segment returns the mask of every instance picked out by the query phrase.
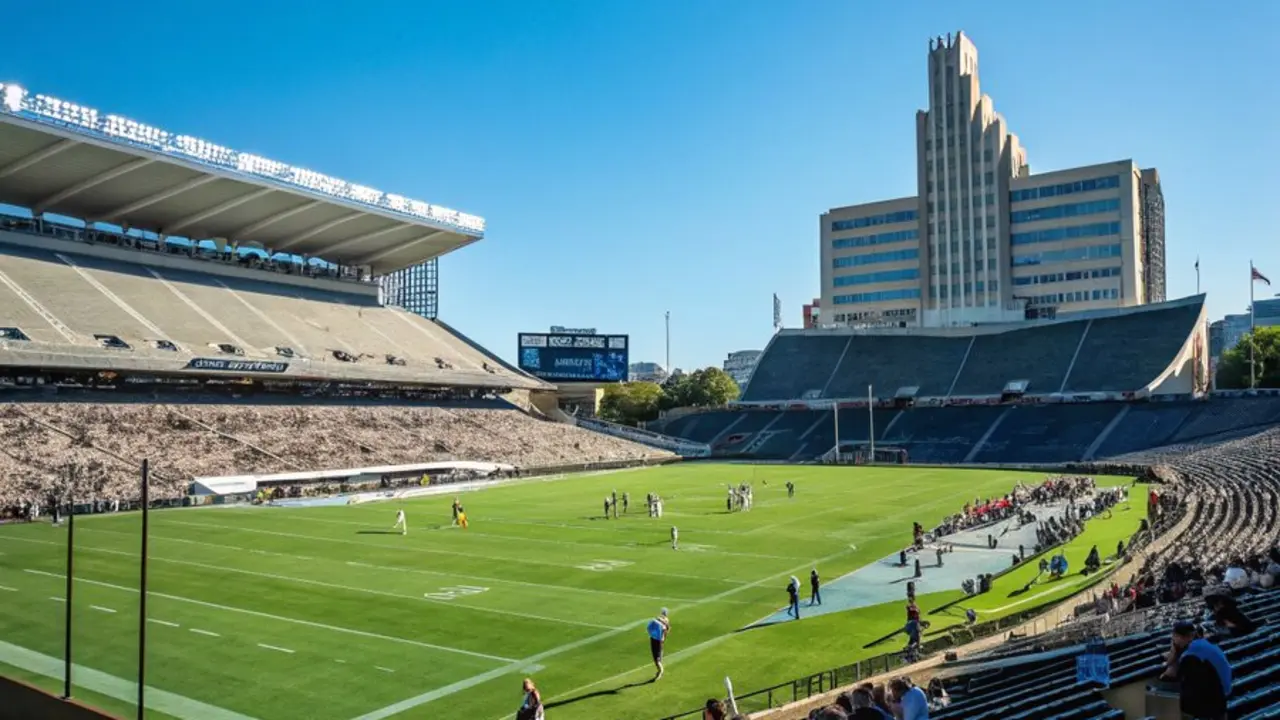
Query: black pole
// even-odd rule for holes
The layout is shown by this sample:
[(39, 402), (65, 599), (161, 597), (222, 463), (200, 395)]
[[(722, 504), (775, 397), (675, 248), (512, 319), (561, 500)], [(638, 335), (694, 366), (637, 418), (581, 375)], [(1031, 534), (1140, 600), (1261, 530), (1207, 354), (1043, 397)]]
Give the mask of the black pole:
[(149, 461), (144, 459), (142, 465), (141, 481), (142, 511), (140, 582), (139, 605), (139, 644), (137, 692), (137, 717), (141, 720), (145, 717), (145, 692), (147, 601), (148, 587), (147, 570), (148, 566), (149, 506)]
[[(70, 496), (70, 514), (68, 520), (68, 528), (66, 566), (65, 608), (64, 631), (64, 698), (69, 700), (72, 696), (72, 676), (73, 654), (72, 648), (73, 628), (73, 610), (74, 542), (74, 492)], [(73, 466), (69, 471), (72, 489), (74, 487), (75, 471)]]

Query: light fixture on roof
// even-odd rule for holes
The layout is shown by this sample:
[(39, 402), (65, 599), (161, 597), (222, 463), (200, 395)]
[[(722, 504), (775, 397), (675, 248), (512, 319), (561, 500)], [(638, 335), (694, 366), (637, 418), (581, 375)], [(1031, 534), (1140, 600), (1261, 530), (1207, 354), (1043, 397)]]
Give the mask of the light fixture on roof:
[(0, 111), (134, 145), (139, 145), (165, 153), (188, 158), (206, 164), (291, 185), (363, 205), (421, 218), (473, 233), (483, 233), (485, 226), (483, 218), (351, 183), (316, 172), (230, 149), (189, 135), (178, 135), (117, 115), (100, 116), (98, 110), (45, 95), (33, 95), (17, 84), (0, 84)]

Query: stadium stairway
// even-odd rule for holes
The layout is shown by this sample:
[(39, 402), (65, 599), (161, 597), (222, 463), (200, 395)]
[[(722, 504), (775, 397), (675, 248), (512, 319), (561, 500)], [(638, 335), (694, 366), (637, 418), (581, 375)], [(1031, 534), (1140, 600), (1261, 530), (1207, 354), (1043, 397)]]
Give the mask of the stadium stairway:
[(1028, 381), (1026, 392), (1030, 394), (1046, 394), (1059, 392), (1073, 360), (1086, 324), (1078, 322), (1066, 322), (1044, 326), (976, 336), (963, 368), (956, 379), (950, 393), (955, 396), (984, 396), (999, 395), (1010, 382), (1021, 380)]

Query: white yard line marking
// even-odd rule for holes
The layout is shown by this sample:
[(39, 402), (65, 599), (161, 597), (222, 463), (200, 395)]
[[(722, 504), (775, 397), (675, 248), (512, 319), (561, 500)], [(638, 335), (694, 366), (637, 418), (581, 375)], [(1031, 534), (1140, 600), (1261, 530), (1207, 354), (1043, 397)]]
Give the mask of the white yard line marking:
[[(558, 618), (460, 603), (450, 600), (444, 600), (382, 591), (290, 576), (248, 570), (204, 563), (152, 556), (148, 559), (154, 562), (162, 562), (291, 582), (308, 585), (388, 597), (392, 597), (436, 604), (444, 604), (477, 612), (511, 616), (551, 623), (588, 627), (598, 629), (612, 629), (612, 626), (582, 621)], [(135, 553), (90, 547), (86, 551), (135, 557)], [(44, 543), (39, 541), (22, 538), (3, 538), (23, 542)]]
[(346, 664), (347, 661), (346, 661), (342, 659), (335, 659), (335, 662), (339, 664)]
[[(500, 667), (421, 694), (360, 716), (354, 720), (381, 720), (509, 674), (540, 663), (545, 660), (603, 640), (618, 636), (644, 626), (649, 620), (645, 619), (533, 655)], [(846, 549), (829, 556), (802, 564), (789, 569), (725, 591), (716, 595), (673, 608), (674, 613), (708, 604), (725, 597), (760, 586), (779, 577), (785, 577), (809, 567), (823, 564), (852, 551)]]
[[(372, 547), (385, 551), (389, 550), (427, 554), (447, 555), (474, 558), (527, 565), (541, 565), (573, 570), (579, 569), (577, 564), (556, 562), (520, 557), (498, 556), (447, 550), (432, 547), (408, 546), (357, 541), (321, 536), (317, 536), (236, 526), (230, 526), (210, 523), (170, 520), (166, 519), (163, 524), (212, 528), (314, 541)], [(670, 578), (681, 578), (733, 584), (743, 581), (735, 579), (727, 579), (631, 569), (627, 572)]]
[[(377, 565), (358, 561), (345, 561), (349, 565), (374, 569), (416, 574), (455, 579), (482, 581), (491, 583), (544, 589), (559, 592), (572, 592), (650, 601), (672, 604), (694, 600), (698, 598), (668, 597), (661, 597), (561, 585), (512, 580), (448, 572), (444, 572), (394, 566)], [(241, 546), (216, 543), (179, 538), (151, 533), (151, 539), (244, 552), (250, 549)], [(294, 554), (260, 551), (262, 554), (291, 559), (299, 559), (310, 562), (330, 562), (343, 563), (344, 561), (326, 558), (314, 558)], [(136, 533), (128, 533), (103, 529), (94, 527), (91, 531), (119, 535), (136, 537)], [(726, 603), (749, 604), (745, 601), (726, 601)]]
[(207, 636), (214, 637), (222, 637), (218, 633), (196, 628), (191, 628), (190, 632)]
[(280, 652), (288, 654), (293, 654), (296, 652), (294, 650), (266, 644), (258, 643), (257, 646), (266, 649)]
[[(510, 658), (471, 651), (354, 629), (283, 616), (189, 598), (150, 591), (149, 596), (187, 603), (207, 608), (231, 612), (335, 632), (458, 654), (505, 663), (516, 662)], [(105, 582), (81, 578), (76, 581), (137, 594), (138, 590)], [(26, 570), (32, 573), (62, 579), (62, 575), (33, 570)]]
[(18, 590), (17, 589), (5, 586), (0, 586), (0, 591), (18, 592)]
[[(146, 707), (178, 720), (253, 720), (253, 718), (153, 687), (148, 685), (146, 692)], [(133, 679), (126, 680), (79, 664), (73, 666), (73, 675), (77, 686), (131, 704), (137, 700), (137, 686)], [(58, 680), (63, 678), (64, 663), (62, 659), (44, 655), (0, 640), (0, 661), (38, 675)]]
[(177, 623), (151, 618), (149, 618), (148, 621), (149, 622), (170, 627), (177, 628), (181, 626)]
[(65, 598), (54, 596), (49, 596), (49, 599), (54, 601), (57, 602), (65, 603), (66, 602)]
[[(598, 543), (512, 536), (468, 530), (467, 537), (480, 537), (516, 543), (538, 543), (574, 547), (589, 547), (602, 548), (615, 551), (633, 551), (637, 549), (636, 544), (624, 543)], [(794, 561), (804, 559), (800, 557), (709, 549), (705, 551), (709, 554), (766, 559)], [(293, 521), (312, 522), (369, 528), (371, 523), (296, 516), (287, 517)], [(450, 525), (427, 530), (427, 532), (456, 530)], [(655, 528), (644, 528), (651, 535)], [(691, 530), (692, 533), (701, 534), (703, 530)], [(567, 525), (563, 527), (577, 527)]]
[(393, 673), (396, 671), (392, 669), (379, 666), (375, 666), (375, 669), (388, 673)]
[(90, 605), (92, 609), (111, 614), (115, 614), (117, 611), (113, 609), (95, 605)]

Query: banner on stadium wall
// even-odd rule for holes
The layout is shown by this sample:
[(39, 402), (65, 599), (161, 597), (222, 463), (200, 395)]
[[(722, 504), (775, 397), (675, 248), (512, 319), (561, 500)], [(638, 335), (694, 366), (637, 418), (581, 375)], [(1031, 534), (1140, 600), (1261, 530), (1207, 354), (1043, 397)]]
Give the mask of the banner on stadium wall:
[(222, 358), (193, 358), (188, 363), (185, 369), (213, 371), (257, 373), (284, 373), (288, 368), (288, 363), (271, 361), (237, 360)]

